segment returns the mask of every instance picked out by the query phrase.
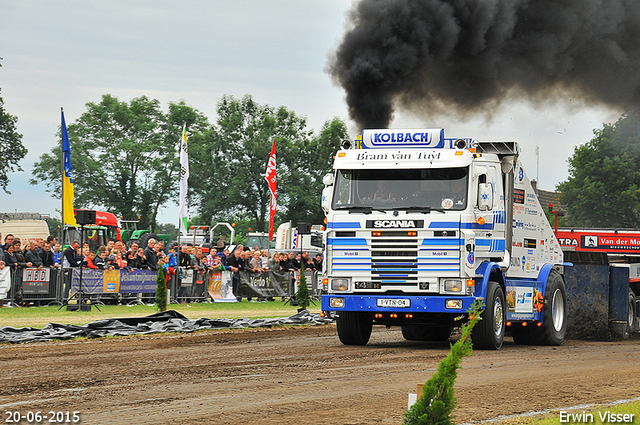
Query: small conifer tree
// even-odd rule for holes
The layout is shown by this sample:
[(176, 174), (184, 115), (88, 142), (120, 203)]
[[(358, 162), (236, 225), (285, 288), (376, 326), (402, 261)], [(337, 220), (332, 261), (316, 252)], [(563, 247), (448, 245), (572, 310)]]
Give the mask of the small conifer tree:
[(162, 312), (167, 310), (167, 285), (163, 268), (160, 263), (156, 280), (156, 284), (155, 301), (158, 311)]
[(405, 414), (405, 425), (454, 425), (452, 413), (458, 403), (454, 395), (454, 384), (462, 357), (470, 356), (472, 352), (471, 331), (480, 318), (483, 309), (481, 300), (477, 300), (469, 309), (469, 321), (462, 326), (462, 334), (460, 339), (452, 345), (449, 354), (440, 362), (437, 370), (422, 388), (422, 394), (417, 401)]
[(298, 289), (296, 295), (296, 300), (298, 304), (302, 309), (306, 309), (311, 303), (311, 299), (309, 291), (307, 286), (305, 273), (304, 268), (301, 268), (300, 273), (300, 277), (298, 285)]

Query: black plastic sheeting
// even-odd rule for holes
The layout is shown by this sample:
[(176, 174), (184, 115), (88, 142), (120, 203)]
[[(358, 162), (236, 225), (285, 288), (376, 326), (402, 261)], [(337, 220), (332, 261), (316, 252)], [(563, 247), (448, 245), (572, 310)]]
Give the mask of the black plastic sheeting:
[(170, 332), (191, 332), (204, 329), (233, 329), (253, 327), (264, 327), (288, 325), (315, 325), (333, 323), (333, 319), (323, 318), (318, 314), (311, 314), (308, 310), (304, 310), (292, 316), (284, 318), (254, 319), (243, 318), (239, 319), (211, 319), (203, 318), (192, 320), (173, 310), (142, 317), (97, 320), (82, 326), (50, 323), (41, 329), (26, 327), (21, 328), (5, 327), (0, 327), (0, 342), (22, 343), (69, 339), (79, 337), (91, 337), (122, 336), (138, 334), (150, 334)]

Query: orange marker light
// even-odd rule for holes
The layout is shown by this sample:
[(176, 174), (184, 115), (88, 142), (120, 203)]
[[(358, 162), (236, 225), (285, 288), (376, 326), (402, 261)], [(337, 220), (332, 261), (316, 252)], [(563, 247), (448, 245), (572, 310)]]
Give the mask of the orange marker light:
[(484, 225), (486, 221), (484, 218), (485, 217), (480, 217), (479, 219), (478, 217), (477, 223), (480, 225)]

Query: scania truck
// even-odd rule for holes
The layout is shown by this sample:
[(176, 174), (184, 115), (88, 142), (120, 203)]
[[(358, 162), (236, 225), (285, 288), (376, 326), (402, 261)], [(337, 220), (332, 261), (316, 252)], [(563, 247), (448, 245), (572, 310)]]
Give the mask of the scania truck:
[(468, 320), (467, 311), (478, 298), (484, 303), (484, 311), (472, 334), (474, 348), (500, 349), (508, 327), (516, 343), (560, 345), (564, 340), (567, 322), (563, 253), (519, 160), (519, 145), (515, 142), (479, 141), (468, 138), (445, 138), (444, 129), (367, 129), (353, 142), (346, 140), (335, 157), (333, 174), (325, 175), (321, 204), (326, 215), (324, 288), (327, 294), (322, 297), (322, 313), (336, 319), (339, 340), (346, 345), (367, 345), (374, 325), (399, 326), (406, 340), (441, 341), (448, 339), (453, 329)]

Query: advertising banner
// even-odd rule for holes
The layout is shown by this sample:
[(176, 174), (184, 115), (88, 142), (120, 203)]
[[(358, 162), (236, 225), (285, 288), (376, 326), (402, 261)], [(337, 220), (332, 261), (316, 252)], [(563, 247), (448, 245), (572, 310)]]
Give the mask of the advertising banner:
[(256, 273), (244, 271), (238, 273), (242, 284), (241, 293), (243, 296), (256, 297), (280, 297), (288, 295), (290, 277), (289, 273), (275, 273), (271, 271), (267, 271), (260, 273)]
[(214, 302), (237, 302), (237, 300), (233, 293), (232, 277), (232, 273), (228, 271), (213, 271), (209, 272), (208, 283), (208, 292)]
[[(124, 270), (126, 269), (108, 271), (89, 269), (82, 269), (82, 288), (85, 293), (155, 293), (157, 272), (149, 270)], [(80, 284), (80, 269), (73, 269), (72, 280), (72, 292), (77, 292)]]
[(49, 292), (50, 268), (44, 268), (40, 269), (36, 268), (27, 268), (23, 270), (23, 285), (22, 289), (24, 294), (48, 294)]

